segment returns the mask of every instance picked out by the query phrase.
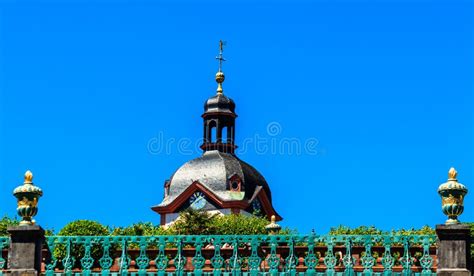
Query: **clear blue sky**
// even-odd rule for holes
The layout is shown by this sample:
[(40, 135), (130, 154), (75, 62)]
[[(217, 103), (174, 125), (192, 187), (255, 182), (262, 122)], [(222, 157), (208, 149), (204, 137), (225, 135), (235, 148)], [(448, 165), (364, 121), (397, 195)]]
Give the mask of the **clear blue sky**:
[[(447, 179), (448, 169), (453, 165), (459, 172), (459, 180), (471, 188), (461, 220), (474, 222), (473, 51), (473, 3), (469, 1), (355, 1), (254, 2), (220, 1), (202, 3), (141, 1), (1, 1), (0, 10), (0, 214), (15, 215), (16, 203), (11, 191), (21, 183), (25, 169), (33, 170), (35, 183), (44, 190), (37, 221), (44, 227), (58, 230), (68, 222), (77, 219), (93, 219), (109, 225), (124, 225), (140, 221), (159, 222), (159, 216), (149, 209), (163, 197), (163, 182), (184, 162), (201, 154), (196, 149), (182, 154), (174, 143), (168, 152), (150, 152), (150, 142), (163, 137), (163, 141), (200, 140), (202, 133), (201, 115), (204, 101), (215, 92), (216, 53), (219, 39), (227, 40), (224, 91), (237, 102), (237, 145), (249, 138), (307, 141), (313, 139), (318, 141), (316, 154), (244, 151), (239, 156), (262, 172), (272, 188), (274, 206), (284, 218), (283, 225), (298, 228), (303, 234), (313, 228), (320, 233), (340, 224), (351, 226), (372, 225), (385, 229), (431, 225), (444, 222), (436, 187)], [(266, 128), (273, 121), (280, 127), (278, 135), (270, 136)]]

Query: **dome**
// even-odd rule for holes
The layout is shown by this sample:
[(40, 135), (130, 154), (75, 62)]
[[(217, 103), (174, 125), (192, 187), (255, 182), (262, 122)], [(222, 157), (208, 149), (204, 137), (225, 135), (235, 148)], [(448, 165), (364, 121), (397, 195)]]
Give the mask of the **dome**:
[(221, 93), (217, 93), (217, 94), (211, 97), (205, 102), (204, 106), (204, 110), (205, 110), (204, 114), (209, 113), (229, 113), (234, 114), (235, 110), (235, 105), (234, 101), (230, 98)]
[(231, 201), (236, 200), (235, 192), (230, 190), (231, 180), (237, 177), (240, 181), (240, 190), (243, 197), (238, 200), (250, 200), (253, 196), (258, 187), (263, 188), (269, 200), (271, 201), (271, 194), (267, 183), (264, 178), (255, 168), (231, 154), (220, 152), (216, 150), (206, 151), (201, 157), (188, 161), (177, 170), (170, 179), (168, 196), (166, 196), (160, 206), (164, 206), (168, 205), (196, 181), (205, 186), (223, 201)]
[(219, 69), (215, 76), (217, 84), (216, 94), (207, 99), (204, 104), (203, 123), (203, 142), (200, 147), (203, 151), (202, 156), (189, 161), (182, 165), (164, 184), (164, 197), (160, 204), (154, 206), (150, 208), (161, 215), (161, 225), (175, 221), (179, 216), (180, 211), (190, 208), (207, 211), (218, 211), (224, 214), (259, 214), (266, 215), (269, 219), (274, 215), (278, 221), (282, 219), (272, 206), (270, 189), (265, 179), (255, 168), (238, 158), (234, 153), (236, 148), (235, 141), (235, 121), (237, 116), (235, 112), (235, 102), (224, 94), (222, 85), (225, 79), (225, 75), (222, 71), (222, 61), (226, 60), (222, 57), (222, 41), (220, 42)]

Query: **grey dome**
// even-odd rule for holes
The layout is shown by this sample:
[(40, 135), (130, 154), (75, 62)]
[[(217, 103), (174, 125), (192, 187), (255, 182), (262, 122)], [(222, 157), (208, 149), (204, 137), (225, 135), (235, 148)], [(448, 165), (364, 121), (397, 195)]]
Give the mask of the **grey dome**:
[(271, 203), (271, 194), (267, 183), (264, 178), (255, 168), (241, 160), (234, 155), (217, 151), (217, 150), (205, 151), (202, 156), (187, 162), (183, 165), (175, 172), (170, 180), (168, 196), (165, 197), (159, 206), (165, 206), (171, 203), (177, 197), (196, 181), (205, 186), (223, 201), (231, 201), (236, 200), (229, 188), (229, 179), (237, 175), (241, 181), (241, 190), (244, 194), (243, 200), (250, 200), (259, 186), (264, 189)]

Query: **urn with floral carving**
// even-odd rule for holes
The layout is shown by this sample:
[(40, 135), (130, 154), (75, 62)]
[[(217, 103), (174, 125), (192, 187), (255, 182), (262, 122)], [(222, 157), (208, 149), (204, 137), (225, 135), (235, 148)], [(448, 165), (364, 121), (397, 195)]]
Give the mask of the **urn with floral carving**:
[(33, 174), (29, 170), (25, 173), (23, 185), (19, 186), (13, 190), (13, 194), (17, 199), (17, 211), (18, 215), (22, 217), (22, 222), (21, 220), (20, 225), (30, 225), (34, 224), (34, 220), (32, 218), (37, 214), (38, 210), (37, 204), (39, 199), (43, 194), (42, 190), (38, 187), (33, 185)]
[(465, 186), (457, 181), (457, 171), (453, 168), (451, 168), (448, 173), (448, 181), (440, 185), (438, 189), (438, 193), (440, 194), (442, 201), (442, 210), (444, 214), (448, 216), (448, 220), (446, 221), (446, 225), (459, 223), (458, 216), (462, 214), (464, 209), (463, 201), (466, 194), (467, 194), (468, 190)]

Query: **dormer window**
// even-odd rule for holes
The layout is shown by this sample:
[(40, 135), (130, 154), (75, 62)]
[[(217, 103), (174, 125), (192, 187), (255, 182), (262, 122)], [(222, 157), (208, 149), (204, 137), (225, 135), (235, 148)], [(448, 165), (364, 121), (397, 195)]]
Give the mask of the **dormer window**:
[(234, 191), (240, 191), (240, 182), (238, 181), (232, 181), (231, 184), (231, 190)]
[(166, 180), (164, 184), (164, 197), (165, 197), (169, 196), (170, 186), (170, 180)]
[(241, 180), (239, 176), (238, 175), (234, 175), (229, 179), (229, 183), (228, 186), (230, 191), (239, 192), (241, 191)]

